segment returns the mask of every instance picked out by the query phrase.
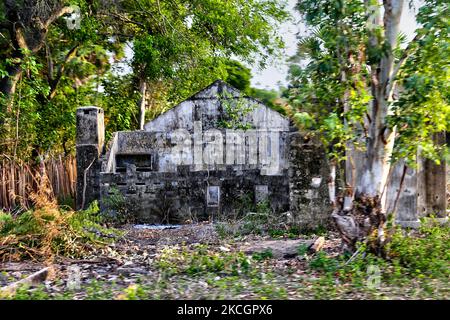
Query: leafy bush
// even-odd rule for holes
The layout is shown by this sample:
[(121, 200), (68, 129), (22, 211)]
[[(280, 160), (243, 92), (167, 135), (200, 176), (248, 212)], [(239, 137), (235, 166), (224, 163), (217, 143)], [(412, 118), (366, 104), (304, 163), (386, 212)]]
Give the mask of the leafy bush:
[(273, 254), (271, 249), (266, 249), (265, 251), (261, 252), (257, 252), (252, 255), (252, 259), (258, 261), (260, 261), (273, 258)]
[(321, 251), (310, 261), (309, 266), (313, 269), (315, 269), (327, 272), (335, 272), (338, 268), (339, 265), (338, 260), (328, 257), (325, 252)]
[(99, 210), (97, 203), (93, 202), (87, 210), (77, 212), (64, 210), (57, 206), (48, 205), (45, 207), (35, 208), (16, 216), (6, 213), (0, 213), (0, 261), (10, 260), (19, 260), (25, 258), (45, 258), (50, 259), (57, 255), (63, 255), (73, 257), (81, 256), (97, 246), (105, 244), (120, 234), (115, 230), (104, 228), (101, 224), (101, 218), (98, 214)]
[(423, 221), (418, 232), (413, 232), (409, 235), (405, 234), (405, 231), (399, 228), (393, 233), (391, 240), (387, 246), (387, 257), (396, 264), (404, 268), (412, 276), (421, 276), (446, 277), (450, 276), (450, 229), (449, 225), (441, 226), (436, 222), (432, 222), (428, 224)]
[(113, 224), (121, 224), (132, 221), (134, 219), (130, 206), (123, 195), (118, 189), (114, 187), (110, 189), (110, 194), (102, 200), (105, 206), (104, 210), (102, 210), (102, 214), (105, 219), (105, 222)]
[[(347, 255), (341, 255), (337, 257), (328, 257), (325, 252), (320, 252), (312, 257), (309, 263), (310, 268), (323, 272), (324, 276), (351, 282), (355, 286), (361, 287), (366, 285), (370, 275), (370, 270), (375, 268), (380, 271), (380, 279), (389, 284), (400, 283), (409, 283), (414, 280), (425, 290), (430, 287), (428, 281), (434, 279), (448, 279), (450, 275), (450, 230), (449, 226), (441, 226), (437, 223), (428, 224), (422, 223), (422, 227), (418, 230), (405, 230), (400, 228), (394, 229), (386, 246), (384, 257), (378, 256), (372, 253), (365, 243), (358, 244), (358, 253), (351, 257)], [(303, 248), (299, 248), (299, 253), (307, 254)]]

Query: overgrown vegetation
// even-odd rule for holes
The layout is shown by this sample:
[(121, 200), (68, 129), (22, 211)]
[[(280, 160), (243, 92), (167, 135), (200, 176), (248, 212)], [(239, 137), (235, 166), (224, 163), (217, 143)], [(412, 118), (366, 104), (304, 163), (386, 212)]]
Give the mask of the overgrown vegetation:
[(126, 223), (133, 222), (134, 218), (132, 207), (126, 200), (124, 196), (120, 191), (120, 190), (114, 187), (111, 187), (108, 196), (104, 197), (103, 201), (104, 205), (104, 209), (102, 210), (101, 215), (106, 224), (119, 225)]
[(431, 298), (448, 299), (449, 261), (449, 226), (440, 226), (433, 224), (412, 232), (408, 238), (403, 237), (404, 230), (398, 230), (393, 236), (386, 259), (373, 254), (361, 244), (358, 246), (359, 254), (351, 257), (347, 255), (336, 255), (321, 251), (312, 255), (305, 246), (298, 248), (299, 257), (295, 259), (284, 260), (281, 264), (268, 251), (248, 256), (231, 246), (219, 247), (212, 245), (184, 245), (167, 247), (159, 249), (149, 265), (148, 275), (139, 277), (133, 283), (125, 282), (120, 283), (92, 280), (85, 284), (78, 290), (67, 290), (63, 293), (49, 291), (43, 286), (36, 288), (23, 288), (18, 290), (13, 299), (72, 299), (76, 297), (86, 299), (281, 299), (344, 299), (349, 298), (384, 299), (388, 298), (401, 299)]
[(241, 130), (245, 130), (252, 129), (252, 125), (243, 121), (247, 115), (255, 109), (256, 105), (249, 105), (246, 99), (239, 98), (235, 98), (230, 94), (228, 94), (220, 98), (220, 102), (225, 114), (225, 118), (218, 121), (218, 127), (228, 129)]
[(442, 291), (435, 297), (448, 295), (448, 282), (450, 275), (450, 243), (450, 227), (434, 225), (420, 228), (405, 238), (405, 231), (400, 229), (396, 230), (391, 241), (388, 246), (388, 251), (386, 257), (382, 258), (372, 253), (361, 243), (358, 248), (359, 254), (355, 256), (343, 255), (334, 258), (327, 256), (324, 252), (320, 252), (309, 260), (310, 268), (320, 271), (325, 278), (333, 278), (335, 283), (350, 284), (356, 288), (363, 288), (367, 287), (375, 292), (385, 287), (404, 285), (413, 285), (418, 290), (425, 290), (428, 294), (432, 294), (433, 283), (440, 283), (440, 287), (433, 287)]
[(277, 219), (273, 213), (268, 202), (264, 201), (258, 203), (254, 205), (250, 197), (243, 196), (237, 201), (240, 201), (243, 212), (239, 213), (235, 216), (222, 219), (222, 221), (217, 222), (215, 226), (216, 230), (221, 237), (234, 237), (252, 234), (264, 234), (276, 225), (278, 225)]
[(163, 273), (167, 275), (181, 274), (185, 274), (193, 276), (205, 273), (215, 273), (219, 275), (231, 275), (236, 276), (242, 274), (248, 274), (251, 267), (251, 261), (243, 252), (237, 252), (231, 253), (220, 251), (218, 252), (213, 249), (205, 245), (197, 245), (194, 250), (189, 250), (185, 247), (180, 248), (174, 247), (163, 249), (155, 262), (156, 266)]
[[(75, 147), (75, 107), (94, 104), (104, 109), (107, 139), (115, 131), (142, 128), (145, 121), (157, 116), (217, 78), (224, 79), (247, 95), (259, 98), (271, 108), (287, 113), (306, 134), (320, 136), (327, 149), (331, 167), (341, 166), (339, 186), (344, 187), (340, 196), (330, 199), (335, 209), (333, 219), (353, 255), (324, 250), (313, 254), (308, 246), (299, 246), (297, 258), (276, 260), (270, 250), (248, 256), (239, 250), (239, 239), (294, 238), (326, 233), (323, 227), (306, 231), (293, 224), (288, 216), (274, 215), (267, 201), (254, 206), (250, 194), (232, 200), (238, 205), (235, 217), (217, 222), (215, 227), (222, 239), (220, 245), (186, 244), (153, 248), (141, 278), (112, 281), (90, 279), (78, 290), (67, 289), (61, 294), (44, 287), (18, 289), (13, 299), (84, 299), (251, 298), (449, 298), (450, 258), (450, 226), (427, 221), (417, 230), (390, 228), (382, 199), (395, 161), (403, 160), (409, 168), (416, 166), (419, 154), (440, 164), (450, 155), (442, 139), (450, 128), (448, 0), (423, 0), (415, 13), (417, 28), (411, 42), (399, 30), (404, 7), (401, 1), (321, 0), (299, 0), (296, 6), (310, 32), (299, 39), (297, 54), (290, 60), (289, 87), (283, 94), (290, 104), (286, 109), (277, 92), (251, 88), (251, 71), (240, 62), (263, 66), (283, 49), (283, 42), (276, 30), (290, 17), (282, 0), (198, 0), (146, 1), (29, 0), (0, 2), (0, 159), (2, 163), (2, 206), (12, 211), (0, 212), (0, 262), (23, 261), (55, 262), (59, 256), (81, 258), (105, 246), (110, 250), (121, 233), (104, 225), (130, 222), (133, 203), (128, 203), (116, 188), (105, 200), (105, 210), (101, 215), (95, 202), (86, 210), (76, 212), (62, 203), (73, 204), (72, 190), (56, 201), (44, 171), (48, 169), (41, 160), (49, 155), (73, 155)], [(218, 124), (221, 128), (247, 130), (251, 126), (241, 121), (253, 109), (227, 96), (221, 103), (226, 115)], [(34, 190), (27, 190), (29, 174), (16, 174), (16, 164), (23, 161), (31, 175), (40, 171)], [(63, 178), (64, 167), (60, 165), (56, 175), (60, 187), (72, 189), (74, 171)], [(173, 206), (168, 197), (157, 213), (163, 222), (170, 223)], [(72, 28), (64, 18), (75, 9), (69, 5), (77, 5), (81, 13), (78, 27)], [(125, 269), (134, 262), (125, 260), (116, 263)], [(140, 248), (130, 247), (124, 256), (134, 254)], [(353, 204), (353, 208), (344, 208), (345, 198)], [(128, 72), (120, 72), (120, 64), (127, 66)], [(357, 161), (359, 152), (365, 161)]]
[(98, 202), (93, 202), (88, 209), (76, 212), (59, 206), (53, 197), (46, 176), (38, 177), (40, 187), (38, 192), (30, 194), (34, 204), (33, 208), (17, 215), (0, 211), (0, 261), (6, 261), (27, 259), (52, 261), (55, 256), (81, 257), (96, 247), (107, 244), (120, 235), (118, 231), (102, 227), (102, 218), (99, 214)]
[(255, 205), (250, 197), (244, 196), (238, 200), (243, 211), (234, 216), (231, 215), (218, 221), (215, 225), (216, 230), (222, 238), (237, 238), (248, 235), (263, 235), (278, 239), (283, 238), (289, 238), (294, 239), (302, 236), (321, 235), (325, 234), (327, 231), (325, 227), (319, 226), (313, 229), (300, 226), (294, 222), (290, 221), (289, 212), (282, 214), (274, 213), (268, 201), (261, 201)]
[[(18, 156), (23, 160), (33, 159), (39, 154), (70, 154), (74, 152), (75, 132), (75, 108), (85, 105), (95, 105), (104, 108), (107, 138), (113, 131), (139, 129), (145, 120), (149, 120), (172, 107), (218, 78), (250, 87), (245, 67), (235, 59), (264, 66), (283, 46), (283, 40), (276, 33), (278, 25), (290, 18), (283, 2), (272, 0), (239, 0), (225, 1), (207, 0), (197, 1), (177, 0), (168, 2), (154, 0), (144, 1), (126, 0), (120, 1), (98, 0), (31, 0), (27, 1), (0, 1), (0, 120), (1, 154)], [(74, 14), (76, 7), (80, 15)]]

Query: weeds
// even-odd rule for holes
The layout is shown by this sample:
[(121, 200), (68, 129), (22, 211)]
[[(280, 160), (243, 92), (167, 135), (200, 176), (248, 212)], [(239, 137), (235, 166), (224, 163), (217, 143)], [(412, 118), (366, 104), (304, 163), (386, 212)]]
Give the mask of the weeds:
[[(321, 273), (321, 279), (332, 279), (341, 283), (351, 284), (354, 291), (362, 289), (370, 291), (371, 287), (370, 282), (374, 276), (378, 277), (379, 285), (390, 286), (410, 286), (414, 283), (423, 292), (430, 294), (429, 287), (436, 288), (436, 285), (430, 286), (430, 280), (434, 283), (447, 283), (450, 275), (450, 231), (448, 226), (441, 226), (437, 224), (423, 225), (418, 231), (406, 231), (399, 228), (395, 229), (387, 246), (384, 258), (375, 255), (363, 244), (359, 244), (359, 255), (350, 260), (348, 255), (343, 255), (336, 257), (329, 257), (323, 251), (310, 258), (309, 267)], [(304, 250), (298, 249), (305, 254)]]
[(273, 258), (273, 254), (271, 250), (269, 249), (264, 250), (266, 251), (261, 252), (257, 252), (252, 255), (252, 259), (256, 261), (262, 261), (264, 260)]
[(55, 256), (62, 255), (72, 257), (80, 257), (97, 246), (111, 242), (111, 240), (120, 234), (116, 231), (102, 227), (100, 218), (98, 214), (99, 210), (96, 201), (86, 210), (76, 212), (60, 208), (51, 193), (48, 181), (45, 175), (39, 178), (40, 187), (38, 192), (30, 195), (35, 207), (18, 215), (0, 212), (0, 261), (27, 259), (52, 261)]
[(262, 201), (254, 205), (246, 201), (245, 200), (240, 208), (246, 208), (240, 218), (229, 219), (217, 222), (215, 228), (220, 238), (224, 239), (230, 237), (239, 237), (252, 234), (255, 235), (268, 235), (273, 238), (283, 238), (296, 239), (301, 236), (322, 235), (326, 234), (327, 230), (324, 226), (319, 226), (314, 229), (306, 229), (286, 220), (290, 220), (285, 216), (273, 212), (268, 201)]
[(122, 193), (117, 188), (113, 187), (109, 190), (110, 194), (101, 201), (103, 201), (104, 209), (102, 210), (102, 214), (107, 222), (114, 225), (120, 225), (134, 220), (134, 216), (130, 207)]
[(212, 272), (210, 273), (236, 275), (248, 273), (251, 263), (247, 256), (241, 252), (232, 253), (224, 252), (214, 252), (205, 245), (198, 245), (194, 250), (190, 250), (186, 247), (178, 248), (166, 248), (162, 250), (156, 261), (157, 268), (167, 275), (182, 274), (194, 275), (198, 274)]
[(395, 230), (390, 242), (387, 246), (386, 251), (388, 259), (394, 263), (399, 267), (404, 268), (409, 275), (415, 277), (450, 277), (450, 228), (448, 225), (440, 226), (438, 222), (422, 223), (418, 232), (410, 232), (410, 235), (404, 233), (408, 232), (399, 228)]
[(218, 234), (221, 238), (246, 236), (250, 234), (259, 235), (265, 235), (270, 233), (270, 230), (278, 228), (280, 227), (279, 218), (271, 209), (268, 201), (263, 201), (251, 207), (243, 214), (241, 218), (232, 219), (216, 223), (215, 227)]

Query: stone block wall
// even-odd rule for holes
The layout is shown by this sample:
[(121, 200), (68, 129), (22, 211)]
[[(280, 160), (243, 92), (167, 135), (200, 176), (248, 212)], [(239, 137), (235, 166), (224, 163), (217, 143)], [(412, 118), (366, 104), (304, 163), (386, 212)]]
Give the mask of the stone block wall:
[(290, 210), (296, 223), (308, 229), (314, 229), (321, 226), (326, 227), (331, 223), (330, 216), (331, 212), (331, 208), (329, 196), (328, 182), (330, 175), (329, 168), (325, 152), (320, 142), (314, 139), (308, 138), (293, 130), (290, 134), (289, 169), (289, 184)]
[[(194, 164), (185, 165), (175, 164), (172, 160), (170, 150), (171, 144), (170, 135), (159, 132), (135, 131), (131, 132), (116, 132), (101, 159), (103, 169), (100, 173), (101, 199), (105, 199), (117, 189), (123, 194), (139, 221), (151, 223), (162, 222), (178, 223), (188, 220), (204, 220), (213, 219), (220, 215), (234, 215), (245, 206), (249, 209), (257, 202), (267, 200), (274, 212), (284, 212), (289, 210), (289, 191), (288, 170), (286, 165), (287, 147), (280, 148), (284, 161), (280, 172), (276, 174), (267, 174), (262, 166), (257, 164), (228, 164), (204, 165), (200, 168)], [(217, 193), (218, 201), (208, 201), (208, 192)], [(288, 132), (280, 136), (282, 142), (287, 144)], [(226, 136), (226, 131), (222, 130), (223, 135)]]

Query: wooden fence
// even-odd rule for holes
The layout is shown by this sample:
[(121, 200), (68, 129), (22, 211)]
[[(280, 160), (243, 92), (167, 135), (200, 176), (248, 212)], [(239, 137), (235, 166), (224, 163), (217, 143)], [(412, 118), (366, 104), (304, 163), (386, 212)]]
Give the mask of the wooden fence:
[(8, 211), (18, 207), (29, 208), (32, 204), (29, 195), (37, 191), (38, 185), (36, 180), (36, 176), (45, 170), (51, 185), (53, 195), (58, 199), (74, 199), (76, 190), (76, 159), (70, 156), (66, 157), (59, 156), (46, 159), (40, 166), (5, 159), (0, 162), (0, 210), (4, 210)]

